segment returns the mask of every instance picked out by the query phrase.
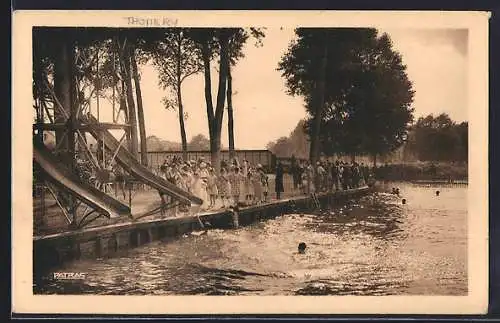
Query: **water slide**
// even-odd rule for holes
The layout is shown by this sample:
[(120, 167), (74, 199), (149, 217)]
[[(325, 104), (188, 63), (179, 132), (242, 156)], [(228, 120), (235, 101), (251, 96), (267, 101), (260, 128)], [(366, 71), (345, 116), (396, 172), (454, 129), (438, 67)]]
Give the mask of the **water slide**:
[(121, 167), (135, 177), (157, 190), (162, 194), (168, 195), (183, 203), (190, 205), (190, 204), (201, 205), (203, 200), (182, 189), (153, 173), (146, 167), (141, 164), (127, 149), (120, 145), (120, 143), (109, 131), (102, 129), (98, 130), (97, 120), (91, 116), (85, 118), (87, 122), (90, 118), (89, 127), (89, 131), (93, 137), (98, 140), (102, 139), (107, 148), (114, 152), (118, 151), (116, 154), (116, 159)]
[(86, 183), (81, 182), (79, 178), (68, 169), (63, 163), (59, 162), (43, 144), (39, 143), (34, 143), (34, 148), (33, 155), (35, 161), (49, 178), (48, 179), (58, 187), (73, 194), (100, 213), (110, 218), (114, 218), (122, 216), (130, 216), (131, 211), (129, 207), (94, 187)]

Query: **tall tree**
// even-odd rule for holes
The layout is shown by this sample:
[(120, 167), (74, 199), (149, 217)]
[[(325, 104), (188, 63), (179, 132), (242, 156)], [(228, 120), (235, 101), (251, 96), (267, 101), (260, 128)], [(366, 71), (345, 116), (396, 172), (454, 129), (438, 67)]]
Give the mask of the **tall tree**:
[(362, 87), (366, 92), (365, 100), (360, 100), (363, 107), (358, 107), (359, 115), (359, 125), (363, 127), (363, 151), (373, 156), (374, 164), (376, 163), (376, 156), (392, 152), (399, 148), (407, 139), (409, 125), (413, 120), (413, 110), (412, 106), (414, 93), (411, 82), (406, 73), (406, 67), (402, 61), (401, 55), (392, 48), (392, 43), (388, 35), (384, 33), (379, 37), (375, 38), (372, 45), (367, 47), (362, 62), (366, 67), (366, 79), (372, 83)]
[(265, 36), (264, 32), (262, 28), (250, 28), (246, 29), (240, 28), (233, 28), (230, 32), (231, 35), (229, 39), (229, 48), (230, 64), (228, 65), (227, 86), (227, 98), (228, 120), (228, 131), (229, 153), (230, 159), (235, 158), (234, 119), (232, 99), (233, 91), (233, 80), (231, 71), (232, 67), (236, 65), (238, 60), (244, 57), (243, 46), (250, 36), (255, 39), (255, 46), (259, 47), (262, 46), (262, 40)]
[(142, 95), (140, 83), (140, 77), (137, 64), (136, 57), (136, 50), (131, 45), (130, 49), (131, 69), (132, 73), (132, 77), (134, 81), (136, 95), (137, 105), (138, 127), (139, 128), (140, 138), (141, 164), (147, 166), (148, 164), (147, 144), (147, 140), (145, 126), (145, 119), (143, 105)]
[(392, 48), (389, 38), (385, 35), (379, 36), (375, 29), (367, 28), (344, 28), (310, 29), (296, 29), (297, 38), (280, 62), (278, 69), (282, 71), (290, 94), (304, 96), (306, 103), (306, 109), (311, 117), (306, 124), (309, 133), (314, 134), (315, 127), (313, 122), (318, 114), (317, 106), (314, 102), (318, 71), (321, 70), (319, 57), (318, 44), (322, 42), (327, 46), (327, 62), (325, 70), (325, 103), (320, 120), (322, 124), (320, 134), (321, 151), (329, 153), (347, 153), (353, 157), (358, 153), (366, 152), (374, 156), (394, 150), (404, 142), (408, 125), (412, 119), (412, 109), (410, 105), (413, 98), (413, 92), (400, 57)]
[(164, 90), (168, 89), (170, 93), (162, 100), (167, 109), (177, 110), (178, 115), (183, 155), (183, 159), (187, 159), (187, 152), (188, 146), (185, 125), (186, 114), (184, 108), (182, 97), (182, 83), (189, 77), (203, 71), (203, 64), (198, 54), (198, 50), (195, 43), (189, 36), (189, 28), (171, 28), (160, 31), (156, 38), (147, 49), (152, 60), (159, 73), (159, 83)]
[(137, 113), (133, 94), (131, 66), (130, 47), (133, 45), (126, 35), (121, 32), (119, 39), (119, 56), (121, 77), (125, 85), (127, 108), (128, 106), (128, 112), (130, 131), (129, 149), (133, 156), (138, 160), (138, 144), (137, 121)]
[[(306, 103), (305, 108), (309, 115), (306, 125), (311, 138), (311, 148), (310, 157), (316, 159), (320, 151), (324, 151), (324, 147), (321, 147), (317, 131), (323, 136), (321, 120), (325, 121), (331, 118), (332, 107), (344, 94), (346, 90), (350, 88), (349, 68), (348, 64), (353, 60), (357, 49), (365, 38), (370, 37), (374, 32), (368, 29), (340, 28), (299, 28), (295, 30), (297, 38), (290, 45), (287, 51), (278, 64), (278, 68), (285, 80), (289, 95), (304, 97)], [(319, 117), (315, 118), (318, 113)]]
[(235, 157), (234, 128), (234, 118), (233, 114), (232, 95), (233, 95), (232, 91), (232, 83), (231, 66), (229, 63), (228, 67), (227, 94), (228, 122), (228, 133), (229, 153), (229, 157), (231, 160)]
[(468, 157), (468, 126), (467, 122), (456, 124), (448, 115), (443, 113), (437, 116), (429, 115), (425, 117), (420, 117), (415, 124), (413, 129), (414, 135), (414, 139), (409, 142), (409, 147), (417, 156), (419, 160), (426, 161), (467, 161)]
[(323, 116), (324, 105), (325, 95), (325, 77), (327, 61), (328, 49), (326, 38), (325, 36), (325, 41), (322, 45), (320, 51), (322, 51), (321, 56), (321, 61), (317, 75), (318, 75), (314, 85), (315, 89), (314, 106), (314, 121), (312, 129), (311, 143), (310, 152), (310, 159), (314, 166), (319, 159), (320, 151), (320, 139), (321, 127)]
[[(210, 141), (211, 161), (218, 174), (220, 170), (220, 161), (221, 137), (222, 123), (226, 93), (226, 85), (229, 60), (229, 55), (228, 46), (230, 33), (226, 29), (206, 28), (193, 28), (190, 32), (190, 37), (197, 42), (200, 50), (204, 69), (204, 82), (206, 107)], [(211, 60), (216, 52), (219, 57), (219, 69), (218, 87), (216, 100), (215, 111), (212, 99), (211, 76)]]

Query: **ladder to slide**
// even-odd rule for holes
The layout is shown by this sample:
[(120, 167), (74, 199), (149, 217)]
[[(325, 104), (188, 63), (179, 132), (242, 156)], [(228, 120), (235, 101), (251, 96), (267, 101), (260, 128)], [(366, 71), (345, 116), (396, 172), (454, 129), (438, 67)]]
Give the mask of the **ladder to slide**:
[(315, 208), (319, 210), (320, 208), (321, 210), (321, 205), (317, 196), (316, 193), (311, 193), (311, 197), (314, 204)]

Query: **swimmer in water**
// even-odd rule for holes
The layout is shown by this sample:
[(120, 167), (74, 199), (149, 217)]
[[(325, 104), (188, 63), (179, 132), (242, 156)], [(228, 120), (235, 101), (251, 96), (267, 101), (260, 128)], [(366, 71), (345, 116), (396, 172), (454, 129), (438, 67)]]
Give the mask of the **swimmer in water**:
[(304, 254), (305, 252), (306, 247), (306, 243), (302, 242), (300, 244), (299, 242), (298, 249), (298, 253), (300, 254)]

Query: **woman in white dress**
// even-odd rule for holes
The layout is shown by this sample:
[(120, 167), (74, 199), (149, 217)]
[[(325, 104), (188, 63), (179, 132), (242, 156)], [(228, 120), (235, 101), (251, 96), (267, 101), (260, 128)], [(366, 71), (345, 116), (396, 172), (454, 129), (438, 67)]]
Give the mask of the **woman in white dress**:
[(204, 209), (208, 208), (209, 204), (208, 185), (208, 180), (209, 174), (208, 170), (207, 165), (204, 161), (202, 161), (199, 166), (199, 176), (201, 181), (200, 186), (201, 184), (199, 195), (198, 196), (204, 201), (202, 207)]

